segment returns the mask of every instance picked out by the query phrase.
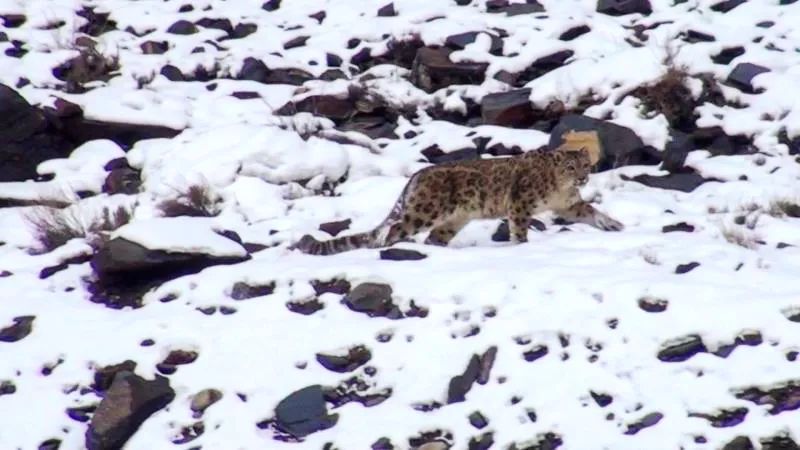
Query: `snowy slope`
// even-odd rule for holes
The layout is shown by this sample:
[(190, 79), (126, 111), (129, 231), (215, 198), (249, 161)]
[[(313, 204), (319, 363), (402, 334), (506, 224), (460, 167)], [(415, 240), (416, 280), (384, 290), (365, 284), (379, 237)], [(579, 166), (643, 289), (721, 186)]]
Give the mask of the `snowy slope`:
[[(741, 435), (761, 449), (778, 436), (800, 442), (800, 285), (800, 220), (775, 205), (800, 203), (800, 166), (779, 135), (800, 135), (800, 3), (750, 0), (726, 12), (716, 11), (717, 0), (651, 0), (652, 13), (615, 16), (596, 12), (596, 0), (541, 0), (545, 12), (514, 15), (489, 11), (497, 1), (394, 0), (394, 15), (376, 16), (387, 1), (284, 0), (276, 10), (250, 1), (203, 0), (181, 13), (182, 2), (0, 0), (0, 15), (25, 15), (25, 23), (0, 26), (8, 41), (24, 42), (25, 56), (0, 56), (0, 83), (14, 87), (29, 103), (46, 108), (59, 97), (82, 107), (86, 118), (172, 127), (178, 136), (140, 141), (125, 151), (109, 141), (90, 141), (67, 158), (41, 163), (39, 174), (56, 174), (50, 181), (0, 182), (0, 198), (28, 200), (62, 191), (79, 216), (104, 205), (131, 205), (133, 222), (111, 234), (159, 251), (245, 257), (245, 247), (211, 230), (233, 230), (245, 243), (262, 245), (243, 262), (214, 266), (166, 282), (144, 294), (141, 308), (112, 309), (88, 300), (93, 268), (86, 258), (44, 278), (41, 270), (93, 251), (81, 238), (51, 252), (39, 251), (24, 205), (0, 210), (0, 330), (24, 316), (34, 316), (31, 332), (15, 342), (0, 342), (0, 382), (15, 388), (0, 397), (0, 449), (34, 449), (55, 438), (63, 449), (84, 449), (87, 424), (67, 414), (68, 409), (99, 404), (104, 394), (90, 388), (96, 369), (132, 359), (140, 377), (167, 376), (176, 398), (146, 420), (125, 444), (125, 449), (368, 449), (384, 437), (398, 449), (418, 448), (415, 438), (438, 431), (453, 449), (498, 448), (625, 449), (719, 449)], [(601, 210), (625, 224), (625, 231), (610, 234), (582, 224), (559, 225), (549, 213), (538, 217), (547, 226), (520, 246), (491, 239), (500, 221), (473, 221), (446, 249), (415, 242), (395, 245), (428, 255), (416, 261), (381, 260), (379, 250), (359, 250), (332, 256), (309, 256), (286, 248), (305, 234), (328, 238), (320, 223), (351, 219), (348, 233), (370, 229), (384, 218), (411, 174), (430, 164), (420, 152), (434, 145), (446, 153), (472, 147), (475, 135), (525, 152), (549, 143), (547, 131), (475, 123), (469, 109), (487, 94), (512, 90), (497, 73), (522, 71), (542, 57), (566, 50), (573, 52), (562, 66), (516, 86), (531, 88), (530, 100), (541, 109), (554, 99), (572, 108), (589, 93), (597, 100), (583, 114), (630, 128), (647, 144), (662, 151), (670, 138), (664, 115), (646, 116), (631, 91), (664, 75), (667, 52), (691, 74), (705, 73), (724, 81), (738, 63), (747, 62), (770, 69), (752, 80), (753, 93), (722, 84), (726, 105), (700, 104), (695, 125), (749, 137), (757, 152), (722, 156), (702, 147), (690, 153), (685, 164), (711, 181), (690, 192), (652, 188), (628, 179), (639, 174), (666, 174), (656, 165), (632, 165), (595, 173), (581, 193)], [(393, 42), (414, 39), (435, 47), (454, 34), (486, 30), (451, 60), (486, 63), (484, 80), (427, 91), (412, 83), (409, 66), (348, 64), (354, 56), (379, 57)], [(289, 443), (263, 424), (290, 393), (311, 385), (335, 387), (355, 376), (364, 382), (364, 394), (383, 394), (382, 403), (327, 403), (327, 412), (339, 414), (335, 425)], [(395, 136), (379, 137), (335, 129), (335, 120), (306, 113), (278, 113), (282, 105), (314, 96), (345, 96), (356, 85), (415, 117), (389, 120)], [(51, 69), (76, 56), (74, 40), (86, 20), (75, 13), (87, 5), (109, 14), (116, 27), (94, 38), (101, 54), (118, 56), (119, 68), (109, 80), (88, 82), (86, 93), (68, 93)], [(343, 303), (343, 292), (319, 292), (318, 281), (390, 284), (393, 302), (404, 313), (421, 307), (426, 313), (394, 319), (356, 312)], [(158, 205), (178, 189), (202, 180), (221, 197), (218, 216), (159, 218)], [(78, 198), (75, 191), (100, 191), (107, 162), (122, 155), (141, 176), (140, 192)], [(497, 347), (488, 381), (472, 384), (463, 401), (447, 404), (450, 379), (464, 373), (471, 358)], [(269, 69), (298, 68), (313, 78), (299, 85), (238, 79), (248, 58), (260, 59)], [(166, 31), (178, 20), (196, 22), (206, 17), (255, 26), (255, 33), (228, 40), (224, 30), (201, 26), (186, 36)], [(366, 364), (343, 374), (323, 367), (316, 354), (340, 354), (355, 346), (366, 346), (371, 356)], [(174, 350), (196, 351), (197, 359), (168, 374), (156, 367)], [(212, 387), (223, 395), (198, 418), (189, 409), (194, 395)], [(764, 391), (788, 386), (780, 407), (741, 393), (754, 386)], [(208, 81), (171, 81), (161, 73), (167, 64), (187, 76), (200, 67), (213, 74)], [(323, 79), (331, 53), (342, 59), (342, 79)], [(236, 284), (273, 287), (252, 298), (237, 299)], [(315, 301), (324, 307), (311, 314), (299, 314), (286, 306)], [(723, 49), (742, 46), (743, 53), (721, 64), (712, 61)], [(174, 442), (200, 421), (201, 435), (182, 444)], [(142, 43), (168, 42), (162, 54), (146, 54)], [(558, 37), (581, 24), (590, 30), (570, 41)], [(490, 51), (496, 30), (504, 30), (502, 52)], [(686, 41), (688, 31), (713, 35), (715, 40)], [(491, 448), (469, 441), (491, 432)], [(489, 424), (481, 428), (469, 417), (478, 410)], [(284, 48), (297, 37), (307, 37), (302, 46)], [(666, 232), (664, 227), (681, 223), (683, 231)], [(689, 347), (670, 357), (676, 343)], [(723, 418), (735, 410), (742, 421)]]

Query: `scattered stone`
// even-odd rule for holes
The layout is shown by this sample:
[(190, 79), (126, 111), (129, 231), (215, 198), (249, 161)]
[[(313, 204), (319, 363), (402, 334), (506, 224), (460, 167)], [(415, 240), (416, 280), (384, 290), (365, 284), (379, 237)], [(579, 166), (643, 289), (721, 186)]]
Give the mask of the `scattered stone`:
[(725, 0), (711, 6), (710, 9), (717, 12), (725, 13), (746, 2), (748, 0)]
[(760, 439), (762, 450), (800, 450), (800, 446), (797, 442), (787, 435), (781, 435), (765, 438)]
[(174, 398), (175, 394), (167, 379), (157, 375), (154, 380), (146, 380), (133, 373), (126, 371), (121, 371), (114, 378), (113, 382), (100, 403), (92, 418), (86, 434), (86, 445), (88, 450), (114, 449), (122, 448), (125, 443), (136, 431), (147, 418), (170, 403)]
[(487, 63), (477, 63), (465, 62), (455, 63), (449, 59), (452, 49), (423, 47), (418, 50), (412, 66), (411, 80), (414, 85), (428, 92), (433, 92), (441, 88), (457, 84), (480, 84), (484, 80)]
[(475, 411), (468, 416), (469, 421), (472, 426), (478, 429), (483, 429), (488, 425), (488, 421), (484, 415), (479, 411)]
[(386, 388), (378, 390), (372, 389), (370, 384), (358, 375), (345, 380), (334, 388), (325, 388), (324, 393), (325, 400), (333, 405), (334, 408), (338, 408), (347, 403), (352, 402), (356, 402), (365, 407), (370, 407), (378, 405), (387, 399), (392, 395), (392, 388)]
[(169, 42), (165, 41), (154, 41), (150, 40), (140, 44), (140, 48), (143, 54), (147, 55), (156, 54), (164, 54), (169, 48)]
[(742, 390), (735, 394), (736, 398), (750, 401), (758, 405), (769, 405), (769, 414), (776, 415), (788, 411), (792, 411), (800, 408), (800, 381), (794, 380), (775, 387), (761, 387), (755, 386)]
[(633, 435), (637, 433), (643, 429), (651, 427), (657, 424), (663, 418), (663, 414), (656, 412), (648, 414), (638, 421), (627, 425), (628, 427), (624, 434), (629, 435)]
[(708, 421), (712, 427), (719, 428), (732, 427), (742, 423), (745, 419), (748, 412), (747, 408), (739, 407), (741, 408), (727, 409), (722, 409), (717, 412), (711, 414), (690, 412), (688, 417), (693, 417), (702, 418)]
[(586, 25), (578, 25), (580, 26), (573, 27), (569, 29), (564, 32), (559, 36), (559, 40), (566, 41), (570, 41), (575, 39), (591, 31), (590, 27)]
[(3, 14), (5, 15), (0, 15), (0, 19), (2, 19), (4, 27), (9, 28), (18, 28), (26, 22), (26, 16), (21, 14)]
[(478, 384), (485, 385), (489, 380), (491, 373), (496, 357), (498, 348), (496, 346), (492, 346), (484, 352), (480, 357), (480, 368), (477, 380)]
[(523, 359), (527, 362), (533, 362), (543, 357), (549, 353), (549, 348), (545, 345), (536, 345), (523, 353)]
[(648, 0), (598, 0), (596, 11), (602, 13), (613, 16), (619, 16), (638, 13), (648, 15), (652, 13), (652, 8)]
[(395, 450), (396, 447), (392, 444), (390, 439), (386, 437), (381, 437), (375, 442), (370, 446), (371, 450)]
[(343, 219), (345, 220), (336, 221), (320, 224), (318, 228), (319, 230), (327, 233), (332, 236), (336, 236), (343, 231), (349, 229), (352, 222), (351, 219)]
[(55, 438), (51, 438), (44, 441), (38, 446), (37, 450), (58, 450), (61, 445), (62, 440)]
[(177, 370), (176, 366), (181, 365), (189, 364), (195, 361), (198, 357), (198, 353), (194, 351), (176, 350), (170, 352), (166, 358), (160, 363), (156, 364), (156, 368), (162, 373), (168, 375), (173, 373)]
[(603, 393), (597, 393), (593, 391), (589, 391), (591, 396), (599, 407), (603, 408), (609, 405), (613, 402), (613, 396)]
[(200, 417), (208, 407), (219, 401), (223, 396), (222, 392), (216, 389), (210, 388), (201, 391), (192, 396), (190, 408), (196, 418)]
[(91, 421), (91, 415), (97, 410), (97, 405), (89, 405), (86, 406), (67, 408), (66, 411), (67, 416), (73, 420), (81, 423), (85, 423)]
[(392, 287), (386, 284), (374, 283), (362, 283), (357, 286), (344, 297), (343, 302), (347, 307), (354, 311), (366, 313), (371, 317), (381, 317), (389, 315), (393, 310), (397, 309), (392, 300)]
[(676, 267), (675, 272), (677, 274), (683, 274), (687, 273), (700, 266), (700, 263), (696, 262), (692, 262), (685, 264), (681, 264)]
[(533, 125), (539, 118), (533, 108), (529, 99), (531, 92), (531, 88), (524, 88), (505, 92), (489, 94), (483, 97), (481, 104), (481, 114), (483, 123), (490, 125), (495, 125), (516, 128), (524, 128)]
[(235, 300), (244, 300), (256, 297), (271, 295), (274, 291), (276, 286), (275, 281), (264, 285), (251, 285), (244, 282), (236, 282), (232, 287), (230, 296)]
[(495, 55), (502, 55), (503, 41), (499, 36), (482, 31), (481, 32), (475, 31), (471, 31), (448, 36), (445, 40), (445, 45), (450, 48), (456, 50), (462, 50), (470, 44), (474, 43), (480, 34), (485, 34), (490, 37), (491, 42), (489, 52)]
[(317, 353), (316, 358), (319, 363), (328, 370), (339, 373), (351, 372), (367, 363), (371, 358), (371, 351), (365, 346), (359, 345), (349, 349), (345, 355), (340, 355), (324, 353)]
[(192, 23), (186, 20), (179, 20), (171, 25), (166, 31), (168, 33), (182, 35), (189, 35), (194, 34), (198, 32), (198, 28)]
[(121, 363), (103, 367), (96, 370), (93, 378), (94, 383), (91, 388), (98, 392), (105, 392), (110, 388), (117, 374), (121, 372), (129, 372), (133, 373), (137, 365), (137, 363), (131, 360), (126, 360)]
[(275, 422), (279, 429), (297, 438), (302, 438), (312, 433), (333, 427), (338, 422), (338, 414), (328, 414), (322, 387), (318, 385), (312, 385), (295, 391), (279, 402), (275, 409)]
[(195, 22), (196, 25), (206, 28), (216, 29), (224, 31), (226, 34), (230, 35), (233, 31), (233, 26), (230, 20), (226, 18), (221, 19), (219, 18), (203, 18)]
[(442, 151), (438, 145), (434, 144), (421, 151), (422, 155), (431, 163), (437, 164), (460, 161), (475, 160), (481, 158), (477, 148), (467, 148), (446, 152)]
[(662, 312), (666, 310), (668, 305), (668, 300), (647, 296), (649, 297), (643, 297), (638, 300), (638, 306), (643, 310), (647, 312), (654, 313), (658, 313)]
[(280, 5), (282, 0), (269, 0), (262, 4), (262, 9), (266, 11), (274, 11), (280, 8)]
[(494, 445), (493, 432), (486, 432), (478, 436), (472, 437), (468, 443), (467, 450), (488, 450)]
[(334, 96), (320, 95), (313, 95), (305, 98), (297, 102), (289, 102), (276, 110), (276, 114), (281, 115), (293, 115), (300, 112), (306, 112), (331, 119), (335, 122), (340, 123), (352, 117), (356, 112), (354, 101), (348, 98), (339, 98)]
[(345, 279), (338, 279), (336, 278), (328, 281), (312, 280), (310, 283), (317, 296), (327, 293), (342, 295), (348, 294), (351, 290), (351, 284)]
[(381, 250), (379, 254), (381, 260), (403, 261), (412, 261), (419, 260), (427, 258), (427, 255), (415, 250), (398, 248), (390, 248), (385, 250)]
[(749, 437), (743, 436), (738, 436), (723, 446), (721, 450), (756, 450), (752, 442)]
[(394, 5), (393, 3), (389, 3), (378, 9), (377, 14), (377, 16), (382, 17), (387, 17), (396, 16), (397, 12), (395, 10)]
[(480, 359), (478, 355), (473, 355), (470, 360), (464, 372), (460, 375), (456, 376), (451, 379), (448, 387), (447, 400), (447, 404), (462, 402), (466, 400), (465, 394), (471, 389), (472, 385), (478, 378), (480, 371)]
[(689, 224), (685, 222), (679, 222), (679, 223), (668, 225), (662, 226), (662, 233), (679, 232), (693, 232), (695, 228), (694, 226)]
[(716, 64), (727, 65), (734, 59), (744, 54), (746, 50), (741, 46), (730, 47), (724, 48), (716, 54), (711, 56), (711, 60)]
[(754, 87), (752, 83), (755, 77), (759, 75), (771, 71), (768, 68), (748, 62), (737, 64), (727, 77), (726, 81), (735, 87), (746, 93), (755, 94), (761, 92)]
[(13, 343), (21, 340), (26, 337), (31, 333), (35, 316), (19, 316), (12, 319), (14, 323), (3, 328), (0, 328), (0, 342)]
[(291, 49), (305, 46), (306, 42), (309, 38), (309, 36), (298, 36), (288, 41), (283, 44), (283, 47), (286, 51)]
[(657, 356), (660, 361), (665, 362), (680, 362), (685, 361), (699, 353), (704, 353), (708, 351), (700, 336), (696, 335), (691, 335), (667, 343), (663, 345)]
[(0, 381), (0, 396), (14, 394), (16, 391), (16, 385), (10, 380), (2, 380), (4, 381)]
[(677, 173), (661, 176), (657, 176), (645, 174), (638, 175), (631, 178), (624, 174), (620, 177), (625, 181), (634, 181), (649, 187), (670, 190), (675, 190), (683, 192), (691, 192), (706, 182), (721, 182), (723, 181), (711, 178), (705, 178), (695, 172)]
[(752, 346), (757, 346), (763, 344), (763, 338), (759, 331), (753, 331), (743, 333), (736, 337), (733, 343), (722, 345), (715, 351), (711, 353), (722, 358), (727, 358), (733, 351), (737, 347), (741, 345)]

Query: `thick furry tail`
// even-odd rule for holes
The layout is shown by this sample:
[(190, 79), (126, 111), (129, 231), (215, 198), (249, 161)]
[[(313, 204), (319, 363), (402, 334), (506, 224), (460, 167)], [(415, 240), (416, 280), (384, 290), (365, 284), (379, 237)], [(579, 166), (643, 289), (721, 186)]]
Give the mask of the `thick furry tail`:
[(380, 236), (381, 226), (371, 231), (320, 241), (310, 235), (305, 235), (296, 243), (288, 248), (293, 249), (298, 249), (304, 253), (316, 255), (331, 255), (361, 248), (373, 248), (381, 245), (379, 240)]
[(289, 247), (290, 250), (297, 249), (305, 253), (317, 255), (329, 255), (361, 248), (375, 248), (393, 244), (393, 240), (390, 231), (400, 221), (407, 202), (407, 197), (416, 184), (416, 177), (412, 176), (383, 222), (371, 231), (320, 241), (310, 235), (305, 235), (296, 243)]

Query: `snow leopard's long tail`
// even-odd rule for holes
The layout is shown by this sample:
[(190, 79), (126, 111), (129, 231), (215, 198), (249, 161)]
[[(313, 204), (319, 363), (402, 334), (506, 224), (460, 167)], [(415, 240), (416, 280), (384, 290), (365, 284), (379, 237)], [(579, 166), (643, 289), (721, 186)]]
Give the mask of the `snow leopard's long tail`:
[(395, 225), (401, 222), (402, 217), (410, 187), (415, 182), (413, 176), (395, 203), (392, 209), (383, 222), (370, 231), (344, 236), (322, 241), (318, 240), (310, 235), (305, 235), (296, 243), (289, 247), (289, 249), (297, 249), (307, 254), (322, 255), (331, 255), (361, 248), (376, 248), (391, 245), (395, 239), (390, 233)]

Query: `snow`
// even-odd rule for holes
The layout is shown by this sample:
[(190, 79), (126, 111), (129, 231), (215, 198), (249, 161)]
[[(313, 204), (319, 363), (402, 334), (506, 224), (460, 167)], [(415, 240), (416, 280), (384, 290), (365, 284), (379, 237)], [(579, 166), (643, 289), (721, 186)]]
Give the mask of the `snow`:
[[(49, 106), (57, 96), (82, 106), (88, 118), (166, 126), (181, 131), (175, 138), (138, 141), (127, 153), (110, 141), (88, 141), (65, 158), (43, 162), (37, 171), (55, 176), (52, 181), (0, 183), (0, 199), (63, 201), (88, 214), (102, 205), (134, 206), (133, 221), (110, 234), (159, 250), (244, 258), (246, 249), (217, 231), (233, 230), (246, 242), (268, 246), (243, 263), (209, 268), (169, 281), (145, 295), (141, 309), (113, 310), (91, 302), (83, 280), (92, 275), (90, 263), (73, 264), (43, 280), (39, 271), (90, 250), (80, 238), (48, 254), (35, 254), (33, 237), (23, 218), (29, 207), (0, 208), (0, 270), (13, 273), (0, 279), (0, 330), (18, 316), (36, 315), (32, 333), (17, 343), (0, 342), (0, 381), (13, 380), (17, 393), (0, 396), (0, 448), (36, 448), (44, 439), (60, 438), (62, 450), (83, 449), (86, 426), (67, 417), (65, 408), (97, 404), (100, 396), (70, 387), (90, 385), (95, 368), (135, 359), (137, 374), (150, 379), (171, 349), (195, 350), (199, 358), (168, 376), (177, 398), (146, 420), (125, 449), (169, 449), (182, 428), (195, 422), (188, 407), (192, 394), (213, 387), (225, 395), (204, 413), (205, 434), (183, 447), (223, 448), (318, 449), (331, 441), (340, 449), (364, 449), (386, 436), (400, 449), (421, 432), (443, 429), (453, 434), (453, 449), (467, 448), (469, 438), (491, 430), (497, 449), (556, 432), (567, 449), (717, 449), (741, 434), (757, 440), (781, 433), (800, 440), (800, 411), (777, 413), (734, 396), (737, 390), (798, 380), (800, 362), (787, 360), (787, 352), (800, 350), (800, 326), (785, 317), (800, 306), (800, 219), (775, 212), (776, 201), (799, 202), (800, 165), (776, 136), (784, 128), (791, 137), (800, 133), (799, 3), (747, 2), (726, 14), (709, 11), (714, 1), (653, 1), (653, 15), (612, 17), (594, 12), (595, 1), (540, 0), (548, 13), (510, 17), (485, 12), (485, 1), (459, 8), (447, 0), (394, 0), (397, 17), (374, 17), (386, 1), (287, 0), (273, 13), (243, 1), (206, 0), (184, 15), (174, 2), (105, 1), (97, 11), (109, 11), (119, 30), (154, 31), (142, 37), (116, 30), (97, 38), (104, 52), (120, 55), (120, 75), (83, 94), (63, 94), (50, 70), (76, 53), (65, 44), (81, 1), (28, 2), (0, 0), (0, 12), (25, 13), (29, 21), (20, 27), (0, 29), (32, 50), (20, 59), (0, 55), (0, 82), (14, 87), (21, 76), (31, 81), (17, 90), (31, 103)], [(463, 125), (429, 117), (398, 118), (397, 139), (357, 137), (355, 145), (333, 142), (334, 122), (306, 114), (280, 118), (273, 113), (286, 102), (314, 95), (341, 95), (356, 84), (394, 105), (442, 108), (464, 114), (467, 102), (511, 87), (491, 78), (499, 70), (520, 71), (539, 58), (565, 49), (575, 52), (567, 64), (525, 84), (538, 107), (557, 99), (572, 107), (589, 92), (606, 100), (585, 112), (630, 128), (647, 144), (662, 149), (669, 138), (665, 116), (644, 117), (630, 91), (661, 77), (668, 46), (676, 49), (675, 60), (693, 74), (710, 73), (722, 81), (740, 61), (771, 68), (753, 82), (765, 92), (751, 95), (723, 85), (725, 96), (743, 107), (701, 105), (697, 125), (753, 137), (757, 155), (715, 156), (703, 149), (689, 153), (686, 166), (725, 183), (707, 183), (690, 193), (649, 188), (621, 176), (666, 174), (654, 166), (631, 166), (594, 174), (581, 193), (602, 211), (625, 224), (625, 230), (614, 234), (577, 223), (564, 232), (549, 213), (539, 217), (548, 229), (530, 232), (526, 245), (493, 242), (497, 220), (474, 220), (445, 249), (422, 244), (424, 236), (395, 246), (426, 253), (427, 259), (403, 262), (379, 260), (378, 250), (364, 249), (322, 258), (286, 249), (306, 233), (324, 240), (319, 224), (351, 218), (349, 233), (369, 230), (382, 221), (412, 174), (427, 165), (419, 151), (434, 145), (446, 152), (475, 147), (475, 138), (527, 151), (548, 143), (549, 134), (536, 130)], [(503, 56), (491, 55), (486, 34), (452, 57), (490, 63), (484, 83), (425, 93), (408, 82), (408, 69), (379, 64), (359, 74), (348, 59), (366, 46), (376, 55), (393, 39), (419, 38), (428, 45), (442, 44), (449, 34), (483, 30), (495, 34), (506, 31)], [(280, 442), (254, 424), (272, 416), (276, 404), (293, 391), (314, 384), (333, 386), (354, 375), (364, 378), (372, 390), (393, 389), (388, 400), (369, 409), (353, 401), (335, 410), (340, 422), (297, 443)], [(395, 303), (405, 311), (411, 302), (430, 311), (425, 318), (371, 318), (347, 309), (338, 294), (315, 295), (312, 280), (390, 283)], [(343, 57), (349, 80), (309, 81), (302, 86), (272, 85), (234, 79), (246, 57), (262, 58), (271, 68), (290, 67), (321, 75), (329, 51)], [(157, 202), (196, 182), (207, 183), (225, 203), (218, 217), (158, 217)], [(463, 372), (471, 355), (499, 348), (489, 383), (473, 385), (464, 402), (421, 413), (411, 406), (446, 399), (449, 379)], [(759, 331), (763, 344), (738, 347), (726, 358), (703, 352), (683, 362), (664, 363), (656, 355), (668, 344), (697, 334), (711, 353), (747, 331)], [(101, 191), (107, 161), (122, 156), (142, 175), (142, 192), (133, 196), (98, 196), (81, 200), (76, 191)], [(375, 376), (332, 373), (316, 363), (315, 354), (360, 345), (370, 348)], [(257, 33), (204, 46), (224, 34), (212, 28), (184, 37), (165, 32), (178, 19), (197, 21), (205, 16), (258, 25)], [(157, 73), (167, 63), (185, 70), (216, 65), (223, 80), (172, 83)], [(748, 408), (746, 420), (737, 426), (716, 428), (689, 412), (711, 413), (737, 407)], [(230, 296), (236, 282), (276, 286), (272, 294), (238, 302)], [(638, 48), (626, 42), (635, 23), (660, 24)], [(308, 316), (292, 313), (285, 304), (317, 298), (326, 307)], [(626, 436), (628, 425), (655, 411), (665, 416), (658, 424)], [(738, 44), (747, 52), (724, 65), (712, 63), (709, 57)], [(664, 313), (646, 313), (637, 304), (646, 295), (669, 301)], [(142, 55), (141, 42), (169, 40), (171, 49), (163, 55)], [(689, 29), (715, 35), (717, 41), (690, 44), (677, 37)], [(585, 23), (592, 31), (569, 42), (558, 40), (560, 33)], [(489, 421), (488, 429), (475, 430), (466, 417), (478, 409)], [(521, 355), (536, 345), (547, 345), (548, 355), (529, 363)], [(695, 226), (694, 232), (662, 233), (662, 227), (682, 222)], [(306, 46), (285, 50), (282, 43), (301, 35), (310, 36)], [(611, 394), (614, 402), (601, 409), (589, 392)], [(55, 18), (68, 22), (58, 33), (39, 28)], [(197, 309), (226, 306), (236, 311), (206, 315)], [(230, 94), (255, 91), (262, 98), (239, 100)], [(699, 262), (689, 273), (675, 274), (677, 265)], [(732, 232), (745, 236), (747, 246), (729, 242)], [(321, 10), (328, 14), (322, 24), (307, 16)], [(767, 30), (753, 25), (763, 19), (777, 22)], [(377, 336), (388, 331), (393, 339), (379, 343)], [(355, 48), (346, 48), (351, 38), (362, 40)], [(58, 363), (47, 376), (41, 368)], [(767, 50), (768, 42), (786, 51)]]

